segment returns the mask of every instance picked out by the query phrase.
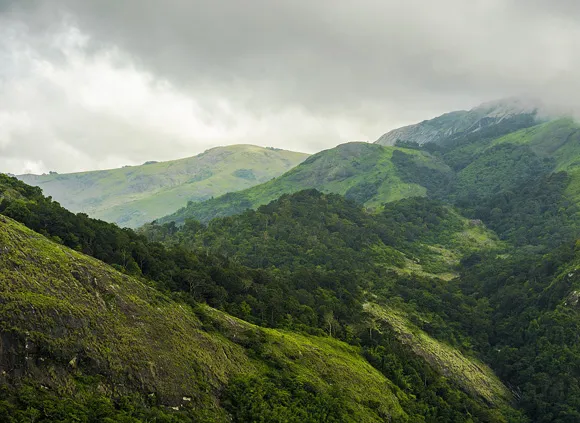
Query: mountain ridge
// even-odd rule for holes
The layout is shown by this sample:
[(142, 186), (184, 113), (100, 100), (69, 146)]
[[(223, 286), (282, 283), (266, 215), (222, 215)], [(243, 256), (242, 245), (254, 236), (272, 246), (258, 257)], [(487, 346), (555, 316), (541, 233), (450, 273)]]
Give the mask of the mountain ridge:
[[(408, 422), (425, 412), (423, 401), (404, 391), (368, 361), (360, 346), (351, 345), (317, 331), (313, 334), (281, 328), (264, 328), (232, 316), (205, 304), (187, 301), (187, 296), (160, 292), (152, 281), (140, 277), (140, 272), (127, 265), (116, 270), (95, 259), (63, 246), (53, 226), (46, 227), (48, 239), (8, 217), (0, 216), (0, 302), (4, 305), (0, 310), (0, 361), (3, 371), (0, 377), (6, 383), (0, 393), (0, 411), (30, 419), (29, 413), (49, 419), (57, 415), (98, 418), (127, 419), (132, 422), (149, 421), (155, 416), (171, 422), (207, 422), (246, 421), (257, 416), (279, 422), (319, 421), (323, 418), (344, 422)], [(474, 383), (492, 383), (502, 394), (487, 404), (473, 386), (473, 398), (461, 392), (434, 369), (429, 371), (429, 379), (444, 387), (447, 401), (456, 401), (457, 394), (470, 401), (465, 407), (478, 412), (478, 421), (504, 423), (503, 413), (512, 414), (507, 390), (488, 368), (474, 362), (479, 373), (472, 375)], [(38, 190), (8, 178), (8, 190), (0, 184), (3, 201), (10, 199), (21, 218), (53, 222), (73, 217), (88, 224), (91, 218), (71, 214), (46, 198), (43, 205), (53, 209), (53, 213), (23, 214), (24, 200), (32, 207), (39, 205)], [(227, 274), (235, 285), (238, 276), (223, 268), (217, 275), (221, 279)], [(472, 360), (452, 348), (453, 355), (468, 363)], [(100, 222), (116, 234), (128, 231)], [(418, 355), (418, 366), (431, 366)], [(444, 406), (456, 415), (462, 411), (449, 406)], [(146, 260), (141, 267), (151, 266)], [(113, 242), (106, 236), (104, 243)]]
[(467, 134), (477, 132), (483, 128), (499, 124), (504, 120), (521, 115), (528, 116), (532, 122), (537, 123), (541, 121), (542, 106), (540, 101), (514, 97), (485, 103), (471, 109), (449, 112), (437, 117), (389, 131), (380, 137), (375, 143), (383, 145), (394, 145), (398, 142), (410, 142), (422, 145), (429, 143), (440, 143), (453, 136), (462, 133)]
[(243, 144), (224, 147), (212, 148), (196, 156), (164, 162), (151, 163), (114, 169), (64, 174), (34, 175), (22, 175), (16, 176), (27, 183), (41, 187), (45, 193), (75, 212), (84, 212), (92, 216), (124, 226), (136, 227), (172, 212), (190, 201), (198, 201), (229, 192), (245, 188), (270, 180), (304, 160), (309, 155), (285, 150)]
[(331, 192), (344, 195), (348, 198), (371, 207), (379, 207), (383, 203), (413, 196), (426, 196), (426, 188), (417, 184), (402, 181), (392, 158), (398, 152), (407, 152), (418, 165), (430, 168), (437, 172), (445, 173), (451, 171), (448, 167), (426, 152), (395, 147), (386, 147), (375, 144), (356, 142), (350, 142), (312, 155), (301, 164), (269, 182), (245, 190), (227, 194), (201, 203), (193, 203), (171, 215), (158, 220), (161, 223), (173, 220), (181, 223), (190, 216), (206, 222), (213, 218), (242, 212), (246, 209), (266, 204), (282, 195), (306, 189), (315, 188), (323, 192)]
[[(466, 196), (487, 178), (488, 190), (494, 185), (516, 184), (521, 179), (539, 172), (547, 174), (566, 171), (570, 178), (566, 196), (576, 204), (580, 204), (580, 126), (572, 118), (547, 118), (542, 110), (542, 119), (536, 116), (542, 109), (517, 101), (510, 103), (500, 101), (477, 106), (470, 112), (451, 112), (442, 118), (463, 121), (465, 113), (473, 113), (471, 118), (487, 121), (476, 129), (447, 132), (439, 127), (436, 132), (441, 139), (422, 143), (413, 138), (405, 142), (398, 139), (395, 146), (383, 146), (379, 143), (347, 143), (315, 154), (295, 168), (267, 183), (202, 202), (192, 204), (158, 220), (161, 224), (173, 220), (180, 224), (188, 218), (195, 218), (205, 224), (213, 218), (235, 214), (267, 203), (284, 194), (312, 188), (325, 192), (337, 193), (364, 205), (371, 210), (380, 209), (383, 203), (414, 196), (427, 196), (455, 201), (457, 196)], [(497, 160), (504, 163), (494, 172), (488, 165)], [(499, 176), (498, 172), (505, 172), (508, 181), (494, 180)], [(519, 177), (513, 174), (517, 168), (524, 172)], [(509, 155), (512, 164), (505, 162)]]

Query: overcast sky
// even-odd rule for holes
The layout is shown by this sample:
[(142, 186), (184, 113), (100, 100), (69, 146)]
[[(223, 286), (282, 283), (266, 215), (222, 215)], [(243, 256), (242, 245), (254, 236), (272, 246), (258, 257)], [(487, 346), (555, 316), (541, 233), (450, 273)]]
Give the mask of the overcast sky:
[(239, 0), (0, 0), (0, 171), (16, 173), (56, 171), (65, 172), (112, 167), (191, 156), (213, 146), (246, 143), (312, 152), (354, 140), (374, 140), (389, 129), (505, 96), (525, 94), (573, 107), (580, 102), (580, 3), (575, 0)]

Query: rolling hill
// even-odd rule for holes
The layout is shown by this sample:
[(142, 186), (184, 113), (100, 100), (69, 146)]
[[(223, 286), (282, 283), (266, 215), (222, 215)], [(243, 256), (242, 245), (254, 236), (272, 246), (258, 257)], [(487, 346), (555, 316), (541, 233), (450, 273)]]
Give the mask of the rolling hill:
[[(542, 108), (527, 100), (512, 98), (484, 104), (469, 111), (452, 112), (437, 118), (389, 132), (374, 143), (374, 147), (365, 143), (347, 143), (314, 155), (289, 172), (266, 183), (244, 190), (189, 205), (158, 221), (183, 223), (186, 218), (194, 218), (204, 223), (216, 217), (232, 215), (269, 202), (284, 194), (310, 188), (341, 194), (371, 209), (378, 209), (383, 203), (414, 196), (427, 196), (447, 199), (453, 203), (455, 198), (477, 189), (477, 185), (471, 186), (480, 177), (471, 170), (477, 168), (483, 179), (490, 169), (491, 183), (502, 176), (488, 167), (493, 160), (484, 158), (489, 151), (501, 144), (517, 145), (520, 151), (514, 153), (518, 168), (508, 168), (516, 163), (505, 163), (507, 173), (523, 170), (521, 179), (536, 171), (532, 160), (520, 163), (519, 157), (526, 148), (540, 160), (555, 160), (552, 172), (566, 170), (572, 178), (568, 191), (570, 198), (580, 202), (580, 183), (575, 175), (579, 174), (577, 163), (580, 159), (577, 144), (577, 125), (569, 118), (551, 119)], [(515, 186), (517, 179), (508, 182)]]
[(192, 203), (173, 214), (159, 220), (159, 222), (175, 221), (181, 223), (190, 217), (206, 222), (216, 217), (232, 215), (265, 204), (283, 195), (306, 189), (315, 188), (320, 191), (340, 194), (370, 208), (380, 207), (382, 203), (409, 197), (426, 195), (428, 189), (421, 185), (403, 181), (395, 159), (402, 153), (408, 155), (411, 162), (417, 166), (441, 175), (442, 180), (451, 172), (449, 167), (426, 152), (395, 147), (385, 147), (378, 145), (359, 142), (341, 144), (334, 148), (317, 153), (283, 175), (263, 184), (239, 192), (231, 193), (199, 203)]
[(42, 188), (45, 194), (52, 197), (73, 212), (84, 212), (93, 217), (116, 223), (121, 226), (136, 227), (173, 212), (191, 201), (201, 201), (233, 191), (244, 189), (267, 181), (294, 167), (305, 159), (308, 155), (284, 150), (246, 145), (233, 145), (233, 146), (213, 148), (197, 156), (173, 161), (146, 164), (118, 169), (67, 174), (31, 175), (21, 175), (17, 177), (26, 183)]

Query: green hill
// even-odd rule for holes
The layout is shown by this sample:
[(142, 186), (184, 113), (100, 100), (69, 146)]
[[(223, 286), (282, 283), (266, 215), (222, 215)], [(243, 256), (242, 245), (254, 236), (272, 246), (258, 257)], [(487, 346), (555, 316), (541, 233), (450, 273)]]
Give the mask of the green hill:
[[(449, 379), (442, 367), (432, 366), (426, 357), (407, 349), (403, 342), (387, 343), (393, 350), (388, 363), (405, 364), (404, 379), (392, 381), (389, 369), (373, 360), (379, 352), (360, 336), (370, 331), (342, 290), (328, 285), (330, 273), (310, 292), (320, 298), (320, 313), (342, 308), (347, 318), (342, 324), (347, 332), (327, 337), (314, 320), (309, 327), (298, 321), (309, 317), (306, 306), (285, 315), (278, 305), (279, 289), (295, 283), (292, 274), (251, 270), (212, 258), (207, 252), (201, 256), (147, 242), (128, 230), (67, 212), (55, 203), (41, 197), (39, 190), (2, 176), (0, 183), (1, 211), (40, 229), (57, 243), (0, 214), (0, 363), (1, 369), (0, 414), (15, 422), (33, 421), (214, 422), (228, 421), (317, 422), (445, 421), (506, 422), (519, 415), (508, 406), (511, 396), (487, 367), (472, 361), (478, 370), (470, 376), (469, 385), (461, 385), (458, 374)], [(217, 289), (224, 307), (246, 317), (246, 322), (200, 302), (190, 284), (202, 279)], [(69, 243), (79, 250), (89, 250), (115, 264), (118, 270), (60, 244)], [(504, 393), (488, 398), (474, 384), (490, 384)], [(282, 303), (291, 308), (305, 292), (289, 291)], [(425, 384), (409, 384), (417, 372), (422, 372)], [(447, 346), (451, 358), (464, 355), (451, 346)], [(269, 329), (247, 321), (271, 322)], [(184, 277), (187, 289), (174, 284)], [(207, 270), (201, 260), (214, 259)], [(305, 276), (304, 269), (295, 278), (299, 281)], [(437, 233), (445, 232), (445, 225), (436, 228)], [(337, 311), (333, 319), (342, 319)]]
[[(313, 397), (336, 391), (350, 403), (344, 406), (351, 416), (348, 421), (377, 422), (388, 416), (397, 421), (405, 415), (389, 385), (389, 381), (361, 358), (356, 349), (338, 341), (260, 328), (206, 307), (201, 307), (194, 311), (189, 306), (175, 302), (142, 282), (117, 272), (100, 262), (51, 242), (11, 220), (0, 216), (0, 242), (2, 246), (0, 282), (3, 381), (12, 387), (24, 383), (39, 390), (41, 396), (63, 395), (86, 406), (99, 394), (105, 402), (109, 397), (139, 394), (144, 398), (154, 398), (153, 403), (165, 410), (181, 409), (184, 416), (195, 415), (203, 421), (227, 421), (227, 412), (220, 407), (220, 396), (229, 384), (241, 376), (266, 381), (269, 372), (277, 372), (275, 365), (284, 367), (289, 376), (309, 384)], [(266, 350), (272, 365), (254, 356), (248, 348), (253, 343)], [(220, 327), (220, 333), (209, 330), (211, 326)], [(373, 408), (368, 407), (368, 398), (373, 398)]]
[(194, 218), (203, 222), (207, 222), (216, 217), (232, 215), (265, 204), (285, 194), (296, 192), (305, 189), (315, 188), (320, 191), (340, 194), (368, 207), (377, 208), (383, 203), (409, 197), (426, 195), (427, 189), (419, 184), (404, 182), (396, 165), (393, 161), (393, 156), (400, 152), (405, 152), (411, 156), (411, 160), (415, 165), (443, 175), (449, 174), (450, 170), (446, 165), (432, 157), (429, 153), (393, 147), (387, 147), (365, 143), (347, 143), (311, 156), (298, 166), (281, 176), (263, 184), (235, 193), (229, 193), (223, 196), (199, 203), (193, 203), (171, 215), (159, 220), (160, 222), (175, 221), (180, 223), (189, 218)]
[(197, 156), (179, 160), (126, 167), (118, 169), (67, 174), (32, 175), (22, 175), (17, 177), (30, 185), (40, 186), (46, 195), (50, 196), (72, 211), (86, 213), (93, 217), (116, 223), (121, 226), (136, 227), (168, 214), (184, 206), (190, 201), (201, 201), (233, 191), (244, 189), (267, 181), (285, 172), (304, 160), (309, 155), (284, 150), (246, 145), (213, 148)]
[(496, 144), (509, 143), (524, 145), (528, 146), (541, 157), (549, 157), (555, 161), (555, 171), (564, 171), (568, 173), (571, 179), (566, 191), (567, 196), (576, 204), (580, 204), (580, 125), (571, 119), (561, 119), (554, 121), (510, 134), (495, 141)]
[[(193, 203), (158, 221), (162, 223), (170, 221), (182, 223), (189, 217), (205, 223), (216, 217), (228, 216), (266, 204), (282, 195), (312, 188), (325, 192), (340, 194), (372, 210), (379, 210), (384, 203), (415, 196), (427, 196), (443, 200), (452, 204), (463, 203), (469, 198), (480, 200), (502, 192), (516, 192), (529, 181), (558, 172), (565, 171), (570, 179), (564, 188), (567, 198), (580, 206), (580, 127), (572, 119), (564, 118), (538, 124), (526, 114), (505, 112), (494, 122), (473, 131), (457, 131), (438, 142), (425, 142), (423, 146), (412, 142), (393, 147), (384, 147), (377, 144), (349, 143), (315, 154), (295, 168), (275, 179), (248, 189), (197, 203)], [(499, 113), (498, 109), (493, 111), (485, 109), (488, 113)]]
[(400, 274), (436, 275), (443, 278), (453, 277), (454, 272), (462, 257), (476, 251), (499, 250), (502, 246), (496, 235), (479, 223), (470, 222), (451, 208), (439, 202), (420, 197), (389, 203), (378, 213), (370, 215), (358, 205), (335, 194), (323, 194), (313, 189), (291, 194), (286, 194), (269, 204), (239, 215), (213, 220), (205, 227), (190, 223), (183, 226), (176, 237), (171, 236), (171, 225), (148, 225), (141, 229), (151, 239), (185, 245), (192, 249), (202, 248), (237, 260), (253, 268), (268, 267), (295, 269), (308, 266), (346, 271), (356, 263), (385, 271), (392, 270)]

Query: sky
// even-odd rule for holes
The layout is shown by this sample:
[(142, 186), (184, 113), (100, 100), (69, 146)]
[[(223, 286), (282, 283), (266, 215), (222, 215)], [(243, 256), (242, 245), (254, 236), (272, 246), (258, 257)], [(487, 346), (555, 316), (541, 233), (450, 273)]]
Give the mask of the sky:
[(245, 143), (313, 153), (349, 141), (373, 141), (389, 130), (458, 109), (465, 109), (502, 97), (525, 95), (580, 111), (580, 2), (571, 0), (275, 0), (0, 0), (0, 172), (20, 173), (69, 172), (116, 167), (192, 156), (214, 146)]

